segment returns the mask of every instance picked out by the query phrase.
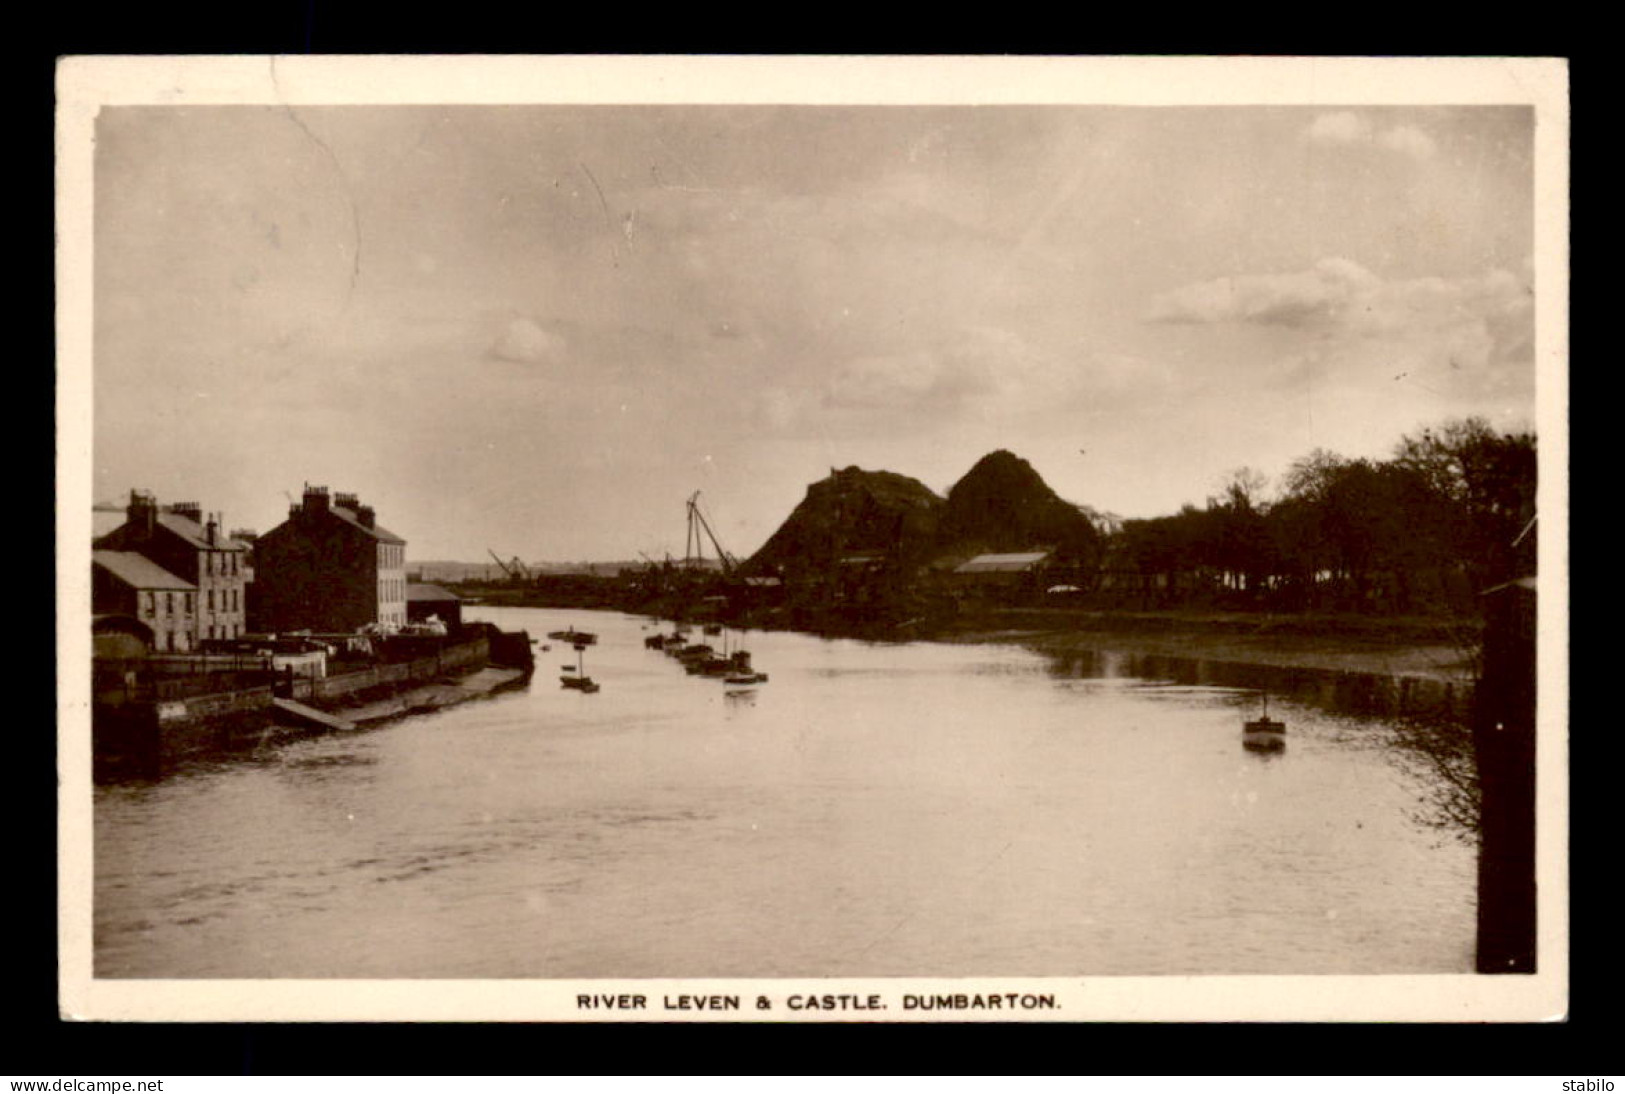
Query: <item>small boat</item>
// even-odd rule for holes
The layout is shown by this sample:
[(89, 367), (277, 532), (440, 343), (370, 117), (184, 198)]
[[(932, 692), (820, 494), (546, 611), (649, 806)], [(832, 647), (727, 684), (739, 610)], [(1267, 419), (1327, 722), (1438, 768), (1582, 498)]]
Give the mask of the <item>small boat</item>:
[(576, 647), (595, 644), (598, 637), (593, 633), (576, 631), (572, 626), (570, 629), (548, 633), (547, 638), (567, 642)]
[(760, 672), (740, 673), (735, 672), (723, 677), (725, 683), (731, 685), (750, 685), (768, 682), (768, 675)]
[(1274, 751), (1285, 747), (1286, 726), (1284, 722), (1270, 718), (1268, 714), (1268, 697), (1266, 691), (1263, 695), (1263, 709), (1260, 717), (1245, 722), (1243, 728), (1243, 743), (1245, 747), (1259, 751)]
[(704, 635), (714, 636), (721, 635), (723, 630), (722, 626), (718, 624), (706, 624), (703, 628)]
[(585, 647), (581, 643), (575, 646), (578, 653), (578, 663), (574, 666), (566, 664), (562, 666), (564, 673), (560, 678), (562, 687), (578, 690), (587, 693), (597, 693), (600, 689), (600, 685), (587, 676), (581, 663), (581, 652)]

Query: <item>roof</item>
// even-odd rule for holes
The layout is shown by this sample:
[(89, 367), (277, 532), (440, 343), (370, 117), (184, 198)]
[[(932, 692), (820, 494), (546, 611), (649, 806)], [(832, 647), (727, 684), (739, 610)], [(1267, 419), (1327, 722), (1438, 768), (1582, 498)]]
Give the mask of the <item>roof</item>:
[(94, 550), (92, 554), (93, 565), (100, 566), (117, 579), (137, 589), (153, 589), (195, 591), (196, 586), (182, 578), (174, 575), (138, 553), (122, 551)]
[(188, 541), (190, 545), (200, 549), (242, 551), (247, 550), (246, 545), (223, 534), (218, 535), (214, 543), (209, 542), (205, 527), (183, 515), (166, 511), (161, 511), (156, 515), (157, 523), (175, 534)]
[(370, 528), (363, 524), (355, 511), (348, 508), (335, 505), (330, 505), (329, 511), (357, 529), (383, 542), (405, 545), (406, 541), (395, 534), (376, 524)]
[(410, 601), (449, 601), (462, 602), (460, 597), (437, 585), (421, 583), (408, 583), (406, 599)]
[[(249, 551), (249, 545), (223, 534), (218, 534), (215, 543), (209, 543), (205, 527), (185, 516), (166, 510), (160, 510), (155, 515), (155, 524), (183, 541), (189, 546), (198, 549), (233, 551)], [(126, 520), (115, 527), (94, 538), (93, 543), (116, 541), (127, 537), (116, 537), (117, 533), (127, 528), (133, 528), (132, 522)]]
[(1032, 552), (980, 555), (972, 558), (955, 569), (954, 573), (963, 574), (1009, 572), (1020, 572), (1029, 569), (1046, 558), (1050, 552), (1044, 551)]
[[(406, 540), (380, 526), (369, 528), (363, 524), (354, 510), (336, 505), (329, 505), (326, 511), (345, 525), (378, 541), (405, 546)], [(273, 538), (279, 534), (285, 534), (296, 526), (300, 516), (297, 512), (260, 538), (265, 539)]]

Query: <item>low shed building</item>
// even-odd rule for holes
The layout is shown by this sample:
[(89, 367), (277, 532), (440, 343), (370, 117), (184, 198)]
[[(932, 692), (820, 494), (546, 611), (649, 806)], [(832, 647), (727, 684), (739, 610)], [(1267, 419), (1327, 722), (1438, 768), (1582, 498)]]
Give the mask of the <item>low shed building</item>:
[(954, 574), (968, 584), (1008, 585), (1017, 584), (1030, 579), (1040, 571), (1049, 555), (1048, 551), (979, 555), (955, 568)]
[(994, 600), (1009, 601), (1032, 595), (1041, 594), (1044, 582), (1044, 570), (1049, 554), (1048, 550), (1015, 553), (986, 554), (977, 556), (958, 566), (953, 572), (953, 585), (965, 595), (974, 598), (986, 597)]
[(407, 617), (410, 622), (427, 622), (431, 616), (436, 617), (452, 631), (461, 627), (461, 598), (439, 586), (431, 584), (412, 583), (407, 585)]

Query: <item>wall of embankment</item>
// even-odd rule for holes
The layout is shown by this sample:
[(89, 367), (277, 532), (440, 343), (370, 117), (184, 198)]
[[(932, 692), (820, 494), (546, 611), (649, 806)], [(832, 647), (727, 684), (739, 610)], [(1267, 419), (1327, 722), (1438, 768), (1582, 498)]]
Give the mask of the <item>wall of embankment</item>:
[(346, 704), (395, 693), (452, 676), (464, 676), (482, 669), (490, 662), (490, 645), (485, 635), (471, 641), (443, 647), (430, 656), (372, 666), (319, 679), (291, 675), (262, 683), (170, 699), (99, 701), (93, 707), (93, 751), (98, 760), (118, 761), (133, 758), (172, 760), (189, 754), (230, 747), (243, 741), (260, 739), (276, 727), (273, 697), (292, 698), (320, 709), (341, 712)]

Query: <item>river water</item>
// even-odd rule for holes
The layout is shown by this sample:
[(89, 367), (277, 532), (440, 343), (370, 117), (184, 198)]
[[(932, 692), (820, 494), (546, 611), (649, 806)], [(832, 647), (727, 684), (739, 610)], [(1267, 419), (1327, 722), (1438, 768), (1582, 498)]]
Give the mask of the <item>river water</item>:
[(1271, 755), (1244, 750), (1239, 725), (1257, 712), (1257, 694), (1176, 665), (1106, 653), (1055, 658), (1016, 646), (865, 643), (753, 631), (745, 640), (770, 682), (740, 693), (643, 647), (650, 621), (613, 613), (475, 607), (468, 614), (541, 637), (570, 623), (601, 635), (584, 657), (599, 694), (559, 688), (560, 666), (576, 654), (555, 643), (527, 689), (348, 735), (308, 739), (194, 764), (161, 777), (95, 788), (95, 976), (102, 977), (480, 978), (958, 976), (1471, 972), (1476, 868), (1471, 845), (1428, 822), (1428, 803), (1438, 792), (1390, 716), (1343, 708), (1336, 689), (1281, 685), (1269, 711), (1289, 724), (1287, 749)]

